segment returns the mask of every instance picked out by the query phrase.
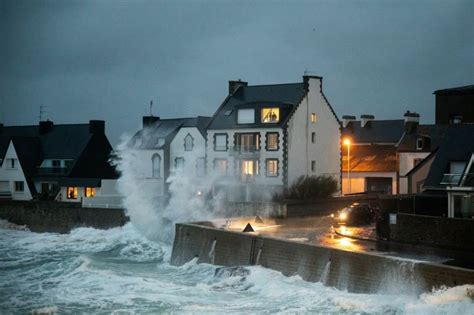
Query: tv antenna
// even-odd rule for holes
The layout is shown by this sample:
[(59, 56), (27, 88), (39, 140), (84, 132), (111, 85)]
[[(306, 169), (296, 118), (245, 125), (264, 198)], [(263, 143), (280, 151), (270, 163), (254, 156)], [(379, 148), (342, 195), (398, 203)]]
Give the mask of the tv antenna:
[(45, 114), (46, 114), (49, 112), (45, 109), (48, 107), (43, 105), (43, 104), (41, 105), (40, 106), (39, 113), (39, 117), (38, 117), (40, 122), (43, 121), (46, 116)]
[(150, 117), (153, 116), (152, 111), (153, 104), (153, 100), (151, 100), (150, 103), (149, 113)]

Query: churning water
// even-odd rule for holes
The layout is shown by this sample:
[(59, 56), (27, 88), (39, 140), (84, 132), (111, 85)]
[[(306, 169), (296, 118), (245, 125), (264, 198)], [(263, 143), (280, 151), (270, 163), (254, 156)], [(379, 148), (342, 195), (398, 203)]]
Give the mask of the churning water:
[(268, 313), (291, 312), (342, 313), (433, 313), (474, 314), (474, 305), (466, 293), (466, 287), (462, 286), (419, 296), (371, 294), (353, 294), (326, 287), (318, 283), (308, 283), (297, 277), (286, 277), (277, 272), (260, 267), (247, 267), (239, 272), (216, 272), (218, 267), (206, 264), (197, 264), (193, 261), (181, 267), (174, 267), (169, 265), (171, 247), (166, 244), (148, 240), (130, 224), (123, 227), (106, 230), (97, 230), (89, 228), (81, 228), (64, 235), (48, 233), (39, 234), (17, 229), (2, 222), (0, 229), (0, 313), (155, 313), (159, 312), (212, 313)]

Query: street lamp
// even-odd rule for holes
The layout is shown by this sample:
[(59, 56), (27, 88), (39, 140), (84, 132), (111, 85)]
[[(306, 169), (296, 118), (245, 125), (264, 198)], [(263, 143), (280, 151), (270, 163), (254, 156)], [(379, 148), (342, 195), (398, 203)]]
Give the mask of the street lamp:
[(347, 178), (348, 182), (349, 194), (351, 193), (351, 188), (350, 171), (350, 148), (351, 142), (349, 138), (345, 138), (347, 139), (344, 139), (343, 144), (347, 146)]

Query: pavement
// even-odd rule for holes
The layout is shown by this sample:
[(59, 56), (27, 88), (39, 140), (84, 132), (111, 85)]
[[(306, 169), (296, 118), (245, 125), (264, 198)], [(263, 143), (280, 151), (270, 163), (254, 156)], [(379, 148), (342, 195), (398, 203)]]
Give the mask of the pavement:
[(220, 219), (211, 221), (214, 227), (241, 233), (249, 222), (254, 230), (253, 234), (334, 248), (342, 250), (357, 252), (369, 252), (391, 257), (407, 259), (423, 262), (437, 263), (472, 269), (474, 269), (474, 253), (448, 250), (397, 243), (377, 240), (375, 229), (374, 225), (352, 227), (339, 225), (332, 216), (316, 216), (312, 217), (290, 218), (281, 219), (273, 218), (263, 218), (261, 222), (257, 217)]

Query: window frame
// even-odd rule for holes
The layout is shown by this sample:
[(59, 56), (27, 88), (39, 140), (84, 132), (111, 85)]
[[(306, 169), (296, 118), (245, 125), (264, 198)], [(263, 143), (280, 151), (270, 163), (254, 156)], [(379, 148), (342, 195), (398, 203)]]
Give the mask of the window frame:
[[(279, 175), (279, 159), (275, 158), (269, 158), (265, 160), (265, 173), (266, 177), (278, 177)], [(276, 173), (273, 175), (269, 174), (269, 162), (276, 162)]]
[[(280, 108), (278, 107), (265, 107), (260, 109), (260, 122), (263, 124), (275, 124), (280, 122)], [(277, 112), (277, 120), (273, 121), (264, 121), (265, 117), (264, 113), (264, 110), (269, 110), (269, 114), (274, 112), (275, 109)]]
[(88, 186), (90, 187), (84, 187), (84, 196), (87, 198), (91, 198), (95, 197), (96, 193), (96, 188), (94, 187)]
[[(265, 147), (266, 151), (279, 151), (280, 147), (280, 142), (279, 144), (280, 137), (280, 133), (278, 132), (268, 132), (266, 133), (265, 142)], [(271, 135), (276, 135), (276, 147), (275, 149), (271, 149), (268, 144), (269, 142), (269, 136)]]
[[(223, 152), (228, 151), (228, 134), (226, 133), (215, 133), (213, 136), (213, 147), (214, 151), (219, 152)], [(218, 136), (225, 136), (225, 149), (218, 149), (216, 141)]]
[(315, 160), (311, 160), (311, 172), (314, 172), (312, 173), (316, 172), (316, 162)]
[[(255, 118), (255, 109), (253, 108), (242, 108), (237, 110), (237, 123), (238, 125), (242, 125), (255, 124), (256, 119)], [(240, 119), (240, 113), (242, 113), (245, 111), (249, 112), (252, 111), (252, 118), (253, 118), (251, 122), (246, 122), (248, 121), (241, 122)]]
[(227, 175), (228, 171), (228, 160), (225, 158), (214, 158), (213, 163), (213, 170), (215, 173), (217, 169), (216, 167), (217, 163), (215, 162), (220, 161), (224, 161), (225, 163), (225, 170), (223, 172), (219, 171), (219, 174), (222, 175)]
[(317, 116), (315, 112), (312, 112), (310, 116), (310, 119), (311, 123), (316, 123), (317, 121)]
[[(200, 157), (196, 159), (196, 176), (199, 177), (204, 177), (206, 174), (206, 159), (204, 157)], [(200, 174), (200, 161), (202, 161), (202, 174)]]
[[(25, 185), (24, 181), (14, 181), (14, 192), (17, 193), (24, 193), (25, 191)], [(16, 186), (19, 185), (20, 187)], [(17, 188), (22, 188), (20, 189)]]
[(314, 143), (312, 144), (316, 143), (316, 132), (311, 132), (311, 143)]
[[(77, 200), (78, 198), (78, 187), (76, 186), (67, 186), (66, 189), (66, 198), (69, 200)], [(74, 197), (70, 197), (70, 192), (72, 188), (73, 196)]]
[[(189, 151), (193, 151), (194, 145), (194, 139), (190, 133), (186, 133), (188, 134), (184, 137), (184, 151), (191, 152)], [(186, 144), (186, 140), (190, 138), (191, 140), (189, 141), (191, 141), (190, 145), (190, 149), (187, 148)]]
[[(180, 171), (184, 169), (185, 164), (185, 160), (184, 157), (176, 157), (175, 160), (174, 167), (176, 171)], [(180, 167), (178, 167), (178, 161), (182, 161), (182, 166)]]
[[(424, 139), (422, 137), (418, 137), (416, 140), (416, 150), (422, 150), (424, 146)], [(419, 145), (421, 142), (421, 146)]]
[[(158, 153), (154, 153), (151, 158), (152, 164), (152, 178), (161, 178), (161, 163), (162, 159), (160, 154)], [(155, 176), (155, 165), (154, 161), (156, 157), (158, 160), (158, 176)]]

